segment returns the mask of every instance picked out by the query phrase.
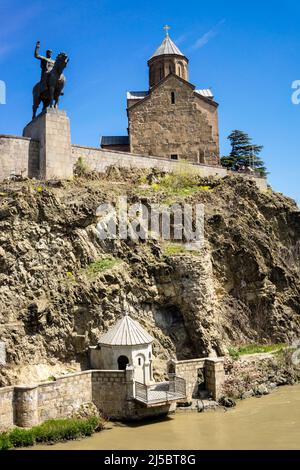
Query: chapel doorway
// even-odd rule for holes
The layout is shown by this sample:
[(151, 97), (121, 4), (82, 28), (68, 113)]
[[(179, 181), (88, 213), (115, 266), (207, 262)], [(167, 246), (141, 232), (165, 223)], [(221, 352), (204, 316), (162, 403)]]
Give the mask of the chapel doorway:
[(128, 363), (129, 365), (129, 360), (126, 356), (122, 355), (120, 357), (119, 355), (118, 362), (118, 369), (121, 370), (126, 370), (126, 367)]

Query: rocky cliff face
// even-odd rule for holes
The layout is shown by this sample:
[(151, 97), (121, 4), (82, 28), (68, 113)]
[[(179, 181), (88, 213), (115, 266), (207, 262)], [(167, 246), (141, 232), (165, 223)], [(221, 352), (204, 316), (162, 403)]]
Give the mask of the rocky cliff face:
[[(101, 202), (114, 203), (119, 195), (127, 195), (129, 202), (164, 200), (164, 191), (150, 185), (141, 184), (141, 173), (121, 174), (111, 172), (101, 178), (80, 178), (73, 182), (40, 184), (30, 181), (2, 183), (0, 190), (0, 340), (5, 342), (7, 353), (7, 365), (0, 367), (0, 385), (46, 379), (54, 371), (69, 370), (77, 364), (86, 367), (88, 346), (96, 344), (101, 335), (127, 308), (156, 339), (154, 347), (156, 373), (161, 375), (163, 362), (174, 354), (180, 359), (212, 354), (223, 355), (230, 345), (253, 342), (287, 342), (300, 337), (300, 211), (293, 201), (270, 190), (264, 193), (259, 192), (254, 182), (235, 177), (218, 180), (199, 181), (195, 191), (185, 197), (185, 201), (203, 203), (205, 207), (205, 245), (200, 252), (192, 253), (181, 250), (172, 254), (159, 241), (135, 242), (128, 240), (100, 241), (96, 235), (96, 209)], [(174, 197), (184, 200), (182, 194)]]

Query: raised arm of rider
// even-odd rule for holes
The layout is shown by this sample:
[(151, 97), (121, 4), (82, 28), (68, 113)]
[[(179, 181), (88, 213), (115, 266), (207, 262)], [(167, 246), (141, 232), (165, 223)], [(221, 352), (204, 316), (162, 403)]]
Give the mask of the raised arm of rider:
[(40, 42), (39, 40), (36, 44), (34, 55), (35, 58), (39, 59), (43, 59), (43, 57), (39, 55), (40, 43)]

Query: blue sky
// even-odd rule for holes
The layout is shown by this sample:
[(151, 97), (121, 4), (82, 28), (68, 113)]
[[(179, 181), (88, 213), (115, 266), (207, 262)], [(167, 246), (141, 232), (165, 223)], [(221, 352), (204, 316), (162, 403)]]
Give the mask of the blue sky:
[(213, 87), (216, 101), (220, 103), (219, 114), (221, 152), (225, 154), (230, 150), (226, 138), (232, 129), (242, 129), (252, 136), (255, 143), (264, 145), (263, 155), (270, 173), (269, 180), (275, 190), (285, 193), (300, 202), (299, 162), (300, 106), (291, 104), (292, 82), (300, 79), (300, 4), (296, 1), (218, 1), (213, 2), (166, 0), (162, 1), (52, 0), (48, 4), (44, 1), (0, 0), (0, 79), (7, 84), (7, 105), (0, 105), (0, 134), (21, 134), (24, 126), (31, 119), (31, 89), (40, 77), (39, 63), (33, 57), (35, 42), (41, 40), (41, 52), (50, 47), (54, 52), (65, 51), (70, 55), (70, 62), (66, 70), (67, 82), (62, 104), (71, 119), (72, 143), (98, 146), (100, 135), (126, 135), (126, 91), (148, 89), (147, 61), (164, 37), (163, 24), (171, 24), (170, 36), (190, 60), (190, 81), (199, 88)]

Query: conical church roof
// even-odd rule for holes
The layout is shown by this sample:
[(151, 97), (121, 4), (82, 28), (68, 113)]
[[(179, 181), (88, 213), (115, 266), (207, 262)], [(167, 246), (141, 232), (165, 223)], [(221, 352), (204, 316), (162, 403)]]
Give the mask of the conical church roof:
[(171, 39), (169, 35), (167, 35), (161, 44), (150, 58), (151, 59), (158, 56), (165, 55), (180, 55), (184, 57), (184, 54), (182, 53)]
[(153, 342), (154, 338), (136, 321), (132, 319), (127, 314), (121, 319), (100, 338), (99, 344), (112, 345), (118, 345), (129, 346), (145, 344), (149, 344)]

